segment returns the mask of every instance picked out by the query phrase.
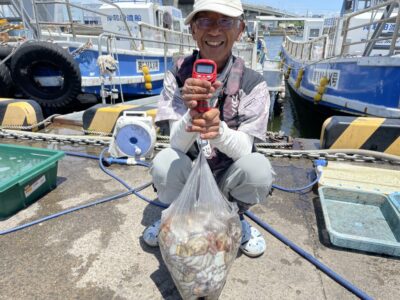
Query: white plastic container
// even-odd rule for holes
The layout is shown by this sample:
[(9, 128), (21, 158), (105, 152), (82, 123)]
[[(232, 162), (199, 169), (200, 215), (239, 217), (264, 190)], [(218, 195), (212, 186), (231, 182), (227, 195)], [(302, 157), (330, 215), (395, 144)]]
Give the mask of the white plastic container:
[(270, 88), (278, 88), (281, 86), (282, 80), (282, 74), (280, 69), (266, 69), (264, 68), (263, 72), (263, 76), (266, 82), (267, 82), (267, 86)]

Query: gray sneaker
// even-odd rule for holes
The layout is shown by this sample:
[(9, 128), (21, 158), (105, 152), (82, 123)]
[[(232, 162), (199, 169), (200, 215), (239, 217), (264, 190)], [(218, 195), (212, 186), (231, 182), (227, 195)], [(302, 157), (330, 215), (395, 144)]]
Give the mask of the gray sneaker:
[(158, 220), (151, 225), (147, 227), (143, 233), (143, 237), (144, 241), (148, 246), (153, 247), (157, 247), (158, 245), (158, 237), (160, 229), (161, 220)]
[(256, 257), (260, 256), (265, 252), (266, 248), (266, 244), (265, 240), (262, 235), (257, 228), (253, 227), (245, 220), (241, 220), (242, 226), (242, 239), (240, 249), (244, 254), (250, 257)]

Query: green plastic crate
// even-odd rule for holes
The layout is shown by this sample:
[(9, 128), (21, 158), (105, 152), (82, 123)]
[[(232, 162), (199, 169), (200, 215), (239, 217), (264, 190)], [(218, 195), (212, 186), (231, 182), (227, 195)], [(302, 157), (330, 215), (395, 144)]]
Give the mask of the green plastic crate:
[(0, 144), (0, 220), (3, 220), (13, 215), (22, 209), (37, 201), (43, 195), (56, 187), (58, 160), (64, 156), (64, 152), (39, 148), (27, 147), (12, 145)]

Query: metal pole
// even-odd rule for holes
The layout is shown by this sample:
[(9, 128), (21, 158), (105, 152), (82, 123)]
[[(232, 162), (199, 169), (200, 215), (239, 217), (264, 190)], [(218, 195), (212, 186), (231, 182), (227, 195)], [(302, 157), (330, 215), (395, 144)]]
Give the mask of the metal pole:
[[(38, 18), (38, 13), (37, 6), (35, 2), (35, 0), (32, 0), (33, 12), (33, 16), (35, 20), (36, 24), (37, 36), (40, 41), (42, 37), (41, 32), (40, 26)], [(22, 2), (21, 0), (21, 4), (22, 6)]]
[(163, 39), (164, 43), (164, 77), (167, 72), (167, 58), (168, 46), (166, 42), (167, 40), (167, 33), (165, 30), (163, 35), (164, 41)]
[[(257, 20), (256, 19), (254, 28), (255, 32), (255, 36), (253, 48), (252, 52), (251, 63), (252, 68), (255, 69), (257, 65), (257, 52), (258, 34), (258, 29), (259, 21)], [(261, 49), (260, 50), (261, 52)]]
[(342, 30), (343, 34), (342, 47), (341, 46), (340, 56), (343, 56), (345, 47), (346, 45), (346, 41), (348, 32), (349, 18), (345, 18), (343, 22), (343, 26)]
[(76, 36), (74, 27), (73, 23), (72, 12), (71, 14), (71, 9), (70, 5), (69, 0), (65, 0), (67, 12), (70, 23), (72, 36), (73, 36), (73, 40), (76, 41)]
[[(100, 73), (99, 72), (100, 81), (101, 79), (101, 84), (100, 95), (102, 99), (102, 104), (106, 104), (105, 91), (104, 78), (102, 78), (102, 74)], [(99, 58), (102, 54), (102, 39), (105, 34), (106, 36), (106, 33), (103, 33), (99, 35), (98, 40), (98, 56)]]
[[(389, 56), (393, 55), (396, 47), (396, 43), (399, 36), (400, 22), (400, 12), (398, 12), (396, 20), (396, 23), (393, 34), (392, 41), (389, 52)], [(398, 4), (398, 6), (398, 11), (400, 8)]]
[(332, 48), (333, 46), (331, 53), (331, 57), (335, 56), (336, 54), (336, 46), (338, 42), (339, 37), (340, 23), (340, 18), (335, 18), (335, 25), (333, 41)]
[(139, 28), (141, 41), (141, 50), (144, 50), (145, 49), (144, 42), (143, 33), (142, 24), (139, 24)]

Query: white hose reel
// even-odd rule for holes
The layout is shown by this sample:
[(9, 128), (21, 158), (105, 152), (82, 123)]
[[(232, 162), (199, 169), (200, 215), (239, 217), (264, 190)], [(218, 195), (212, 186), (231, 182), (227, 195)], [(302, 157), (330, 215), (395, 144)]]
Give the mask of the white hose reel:
[(153, 117), (147, 116), (146, 112), (134, 111), (124, 111), (122, 116), (118, 118), (114, 129), (113, 136), (109, 149), (109, 152), (112, 157), (118, 158), (125, 157), (139, 159), (150, 159), (153, 154), (156, 138), (156, 133), (152, 118)]

